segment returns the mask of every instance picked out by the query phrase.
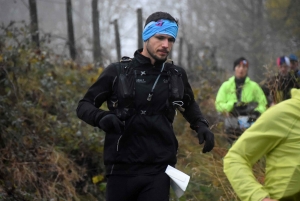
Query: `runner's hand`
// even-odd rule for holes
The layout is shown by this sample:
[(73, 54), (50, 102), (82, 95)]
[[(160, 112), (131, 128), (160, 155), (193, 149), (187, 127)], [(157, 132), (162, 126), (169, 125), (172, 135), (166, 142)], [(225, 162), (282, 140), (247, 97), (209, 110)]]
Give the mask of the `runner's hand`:
[[(205, 124), (201, 124), (200, 128), (199, 126), (197, 130), (197, 132), (199, 141), (199, 145), (200, 144), (204, 143), (204, 146), (202, 152), (204, 153), (209, 152), (213, 149), (214, 145), (214, 135), (210, 130)], [(205, 140), (205, 144), (204, 142)]]
[(112, 114), (109, 114), (105, 116), (100, 120), (99, 125), (101, 129), (108, 133), (115, 132), (118, 134), (120, 134), (124, 128), (124, 124), (116, 115)]

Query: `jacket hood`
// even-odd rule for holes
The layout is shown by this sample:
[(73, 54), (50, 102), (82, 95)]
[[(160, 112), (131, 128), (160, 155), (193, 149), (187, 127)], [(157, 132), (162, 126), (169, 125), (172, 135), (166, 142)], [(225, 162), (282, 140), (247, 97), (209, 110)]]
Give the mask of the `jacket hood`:
[(294, 98), (300, 100), (300, 89), (293, 88), (291, 91), (291, 95), (293, 99)]

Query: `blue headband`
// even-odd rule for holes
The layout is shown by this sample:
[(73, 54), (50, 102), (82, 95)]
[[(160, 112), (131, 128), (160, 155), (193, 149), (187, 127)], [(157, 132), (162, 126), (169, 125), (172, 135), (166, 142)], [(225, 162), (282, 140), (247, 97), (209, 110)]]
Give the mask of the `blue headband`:
[(143, 41), (146, 41), (154, 35), (157, 34), (166, 34), (172, 36), (176, 40), (178, 29), (177, 23), (172, 21), (164, 19), (161, 19), (161, 20), (154, 22), (156, 21), (151, 21), (151, 22), (147, 24), (142, 33)]

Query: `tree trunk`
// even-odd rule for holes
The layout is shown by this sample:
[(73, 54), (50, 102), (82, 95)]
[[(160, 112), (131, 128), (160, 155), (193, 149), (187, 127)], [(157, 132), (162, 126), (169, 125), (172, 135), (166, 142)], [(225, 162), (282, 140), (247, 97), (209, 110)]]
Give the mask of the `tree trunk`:
[(252, 1), (253, 5), (252, 21), (253, 25), (252, 30), (253, 30), (252, 37), (252, 43), (250, 51), (251, 49), (252, 55), (251, 53), (252, 61), (251, 68), (253, 68), (252, 73), (252, 79), (256, 81), (263, 79), (263, 74), (264, 70), (263, 66), (264, 62), (264, 59), (266, 51), (264, 47), (264, 39), (261, 37), (264, 36), (264, 25), (263, 27), (264, 22), (264, 18), (263, 14), (264, 10), (263, 4), (263, 0), (254, 0), (256, 1)]
[(117, 60), (120, 60), (121, 58), (121, 52), (120, 37), (119, 32), (118, 21), (116, 18), (113, 23), (114, 23), (115, 36), (116, 44), (117, 56)]
[(193, 45), (190, 43), (188, 43), (187, 56), (187, 61), (188, 65), (187, 65), (189, 69), (193, 69), (194, 68), (193, 63)]
[(100, 37), (99, 20), (98, 2), (98, 0), (92, 0), (92, 15), (93, 33), (93, 55), (95, 65), (96, 63), (101, 66), (103, 65), (102, 62), (101, 48), (100, 41)]
[(71, 0), (66, 0), (66, 9), (67, 17), (68, 35), (68, 42), (70, 55), (73, 60), (77, 59), (76, 58), (75, 40), (74, 34), (74, 30), (72, 14), (72, 5)]
[(38, 18), (37, 11), (36, 0), (29, 0), (30, 19), (30, 29), (32, 41), (36, 46), (37, 47), (39, 47), (39, 39), (38, 22)]
[(138, 49), (143, 47), (143, 41), (142, 37), (143, 25), (142, 13), (142, 9), (140, 7), (138, 10), (137, 8), (137, 13), (138, 29)]

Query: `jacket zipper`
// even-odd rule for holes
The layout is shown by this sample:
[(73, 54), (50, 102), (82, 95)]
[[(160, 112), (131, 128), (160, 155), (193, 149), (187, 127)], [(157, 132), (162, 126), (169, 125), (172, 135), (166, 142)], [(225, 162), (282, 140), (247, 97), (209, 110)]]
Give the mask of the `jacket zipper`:
[(122, 135), (121, 135), (118, 140), (117, 145), (117, 153), (119, 148), (119, 143), (122, 137)]
[(110, 174), (112, 174), (113, 173), (114, 165), (113, 163), (113, 166), (112, 166)]
[[(119, 143), (122, 137), (122, 135), (121, 135), (118, 140), (117, 143), (117, 148), (116, 146), (117, 149), (117, 153), (119, 148)], [(112, 166), (110, 174), (112, 174), (114, 167), (114, 163), (113, 166)]]

